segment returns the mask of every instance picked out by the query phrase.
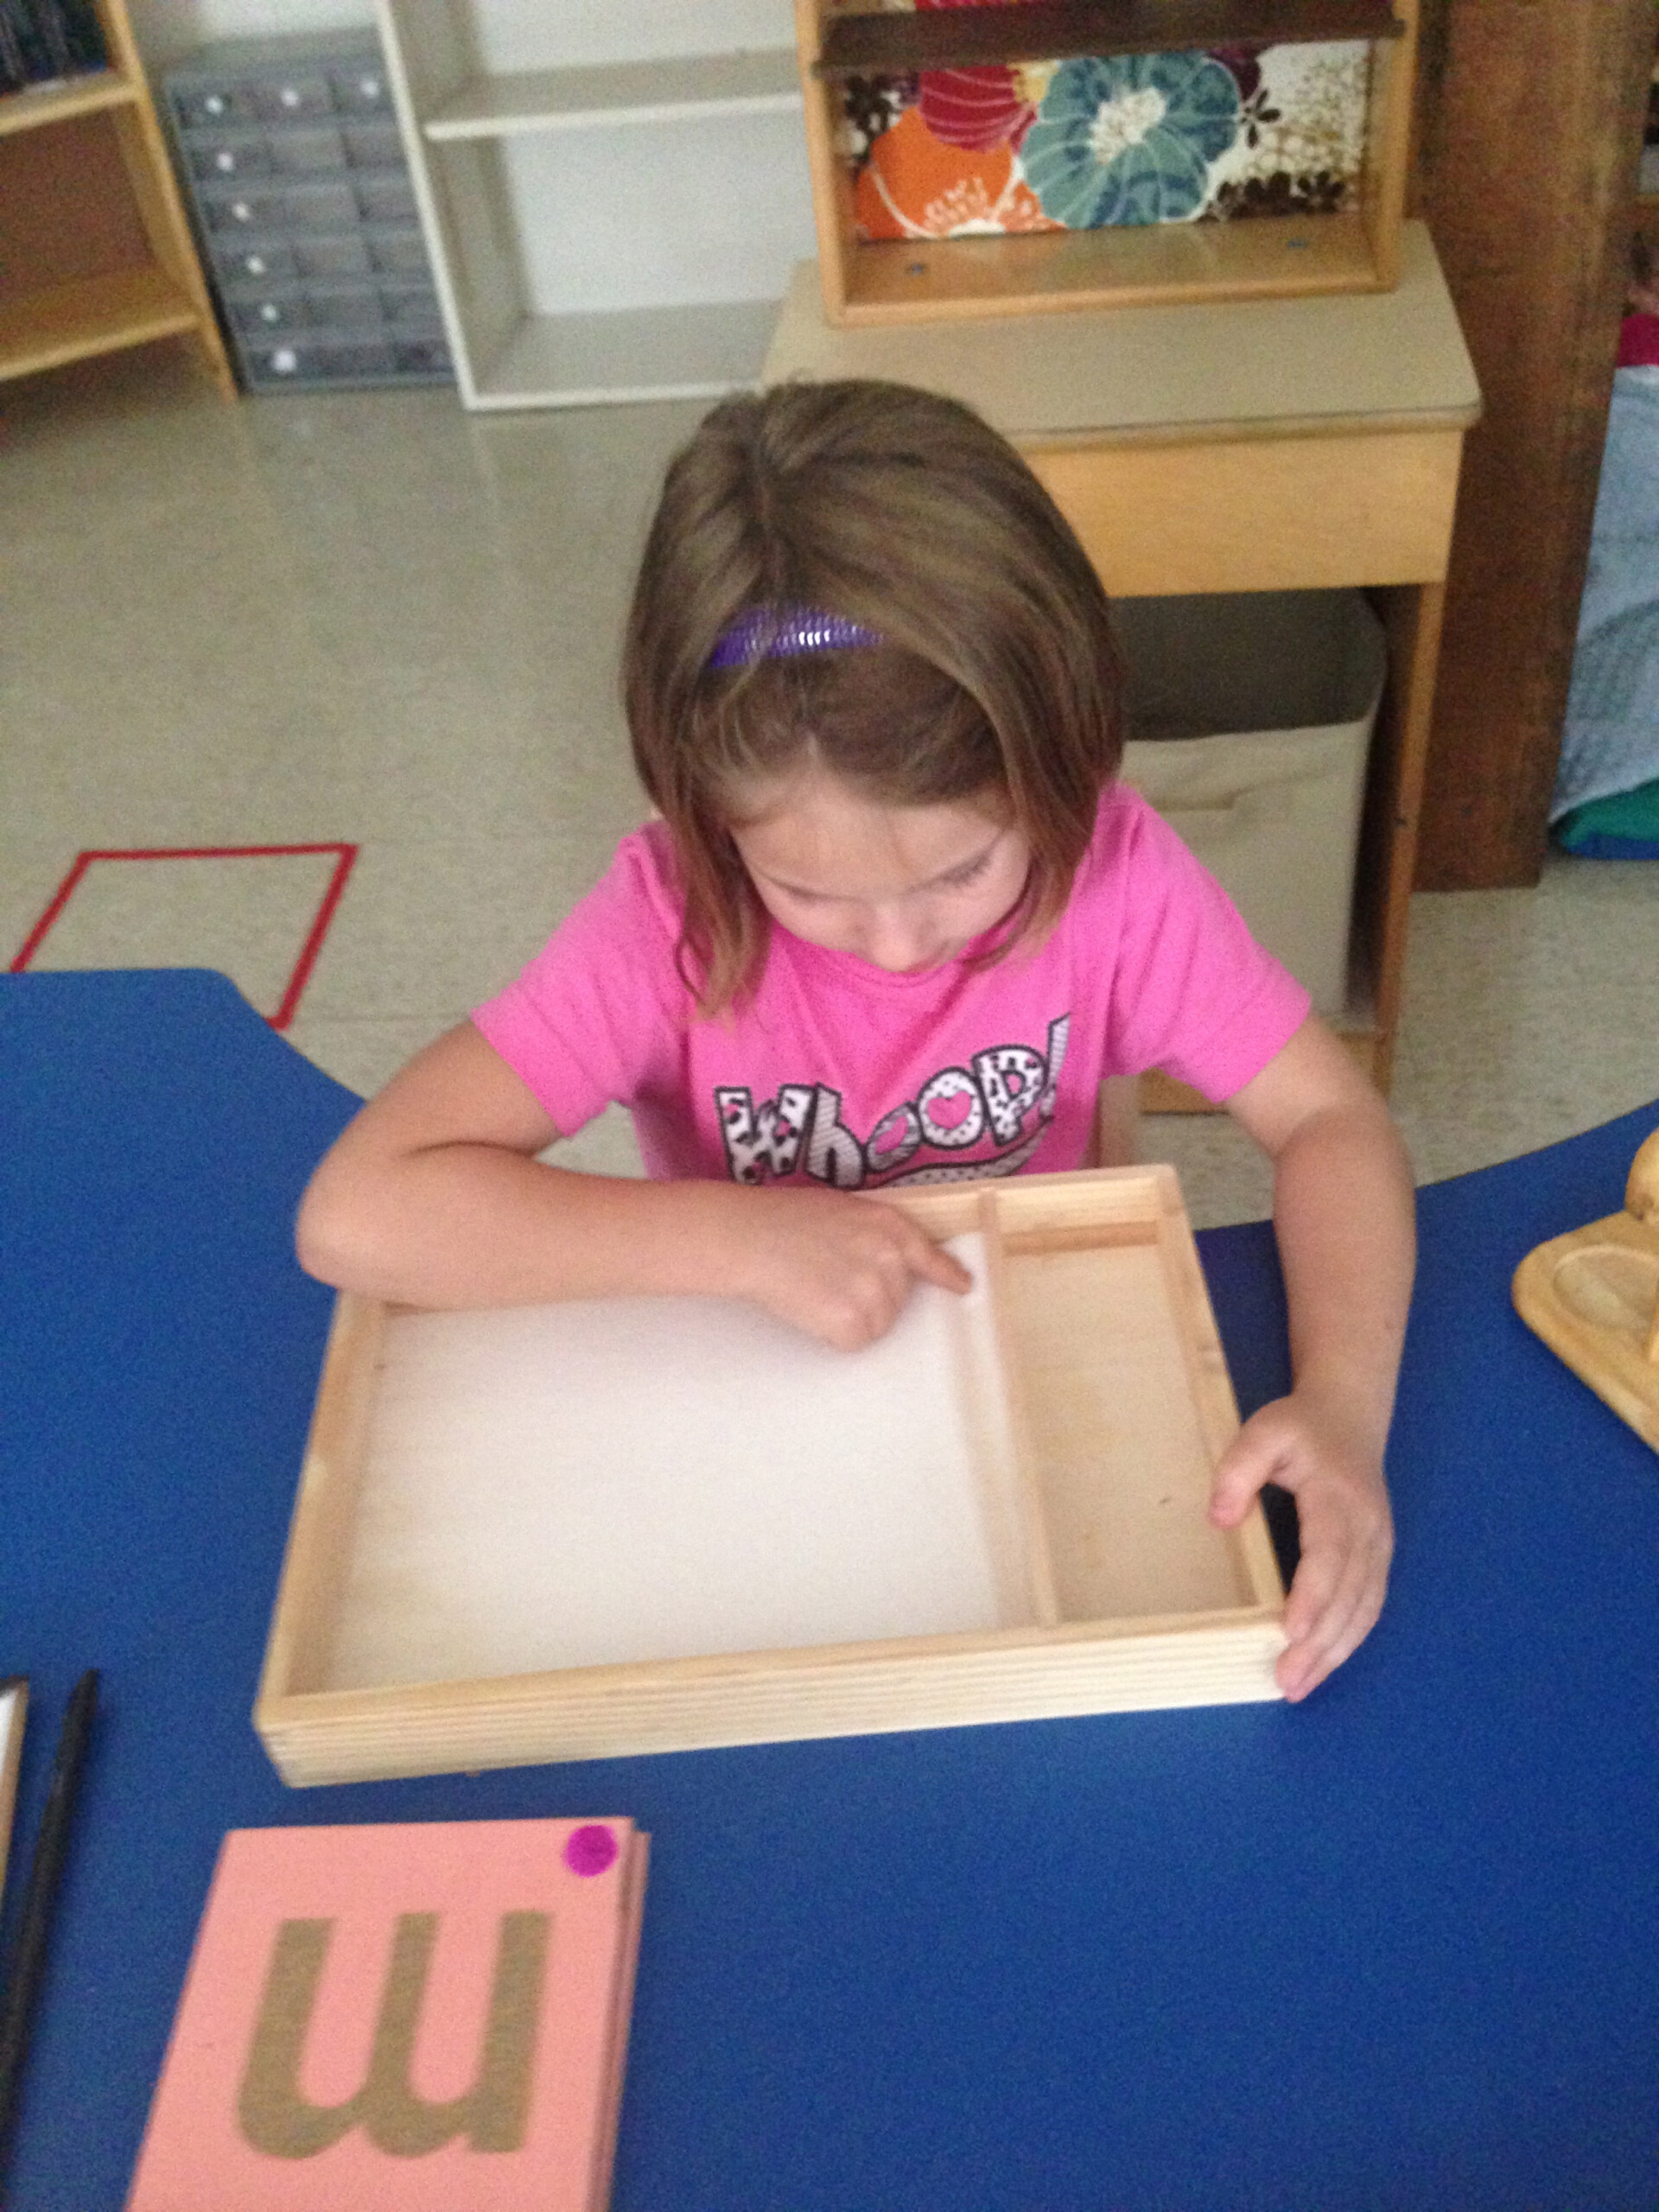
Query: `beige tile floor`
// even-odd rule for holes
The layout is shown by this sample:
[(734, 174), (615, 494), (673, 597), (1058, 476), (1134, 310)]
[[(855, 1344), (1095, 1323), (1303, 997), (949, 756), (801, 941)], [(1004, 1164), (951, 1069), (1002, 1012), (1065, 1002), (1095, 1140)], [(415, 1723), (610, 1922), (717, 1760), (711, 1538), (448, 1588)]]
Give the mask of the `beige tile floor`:
[[(362, 1091), (515, 970), (642, 812), (614, 694), (613, 655), (632, 563), (661, 466), (700, 411), (682, 404), (468, 417), (442, 389), (219, 402), (170, 346), (0, 387), (0, 952), (15, 957), (81, 851), (352, 842), (361, 853), (289, 1033), (294, 1046)], [(1552, 860), (1537, 890), (1416, 898), (1395, 1103), (1422, 1180), (1510, 1157), (1659, 1096), (1659, 867)], [(244, 863), (89, 872), (34, 964), (222, 966), (270, 1011), (327, 869), (313, 858), (278, 879)], [(1266, 1174), (1224, 1118), (1161, 1117), (1144, 1124), (1143, 1151), (1175, 1160), (1200, 1225), (1265, 1213)], [(613, 1115), (578, 1141), (586, 1165), (637, 1167), (626, 1117)]]

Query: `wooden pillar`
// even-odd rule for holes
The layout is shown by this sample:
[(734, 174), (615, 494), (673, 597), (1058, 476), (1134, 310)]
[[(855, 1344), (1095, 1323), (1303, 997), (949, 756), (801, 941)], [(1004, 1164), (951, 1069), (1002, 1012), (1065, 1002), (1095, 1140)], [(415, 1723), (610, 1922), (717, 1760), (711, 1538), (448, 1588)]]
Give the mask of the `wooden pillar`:
[(1423, 0), (1417, 101), (1417, 209), (1429, 221), (1482, 387), (1486, 413), (1465, 442), (1415, 880), (1426, 889), (1516, 886), (1535, 882), (1541, 862), (1617, 349), (1655, 26), (1654, 0)]

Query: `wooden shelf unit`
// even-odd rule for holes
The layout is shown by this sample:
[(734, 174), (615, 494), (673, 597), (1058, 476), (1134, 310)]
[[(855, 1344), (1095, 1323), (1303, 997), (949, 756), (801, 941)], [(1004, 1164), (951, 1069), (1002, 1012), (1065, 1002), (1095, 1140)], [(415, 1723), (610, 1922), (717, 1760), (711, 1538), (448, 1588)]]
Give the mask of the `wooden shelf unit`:
[(803, 103), (796, 52), (786, 47), (553, 67), (492, 71), (480, 61), (477, 20), (470, 0), (379, 0), (379, 21), (463, 402), (475, 410), (665, 397), (710, 397), (754, 381), (776, 313), (776, 301), (692, 300), (678, 305), (541, 312), (531, 302), (507, 165), (511, 143), (544, 135), (639, 128), (666, 130), (713, 120), (798, 116)]
[[(874, 13), (846, 10), (835, 0), (795, 0), (824, 310), (830, 322), (851, 325), (1391, 289), (1398, 280), (1416, 47), (1418, 0), (1254, 0), (1244, 7), (1204, 0), (1021, 0), (1020, 4)], [(1185, 50), (1261, 38), (1282, 42), (1363, 38), (1374, 46), (1365, 153), (1357, 211), (1332, 214), (1108, 227), (1056, 233), (873, 241), (858, 238), (852, 181), (837, 150), (838, 77), (856, 71), (901, 71), (1071, 56)]]
[(54, 81), (0, 96), (0, 137), (99, 111), (130, 105), (135, 95), (131, 80), (117, 69), (105, 69), (69, 80)]
[(226, 397), (236, 390), (123, 0), (97, 0), (111, 68), (0, 98), (0, 194), (5, 252), (0, 262), (0, 379), (26, 375), (97, 354), (170, 336), (188, 338)]

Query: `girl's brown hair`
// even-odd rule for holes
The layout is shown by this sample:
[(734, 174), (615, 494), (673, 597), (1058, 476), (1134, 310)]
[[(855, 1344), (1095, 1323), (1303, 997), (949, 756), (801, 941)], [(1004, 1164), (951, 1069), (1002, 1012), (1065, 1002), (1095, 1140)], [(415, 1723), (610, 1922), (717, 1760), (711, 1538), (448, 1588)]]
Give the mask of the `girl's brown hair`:
[[(626, 628), (622, 688), (637, 767), (677, 846), (685, 901), (680, 959), (704, 1014), (716, 1014), (759, 981), (767, 924), (728, 829), (744, 788), (816, 764), (887, 804), (924, 805), (1001, 793), (1033, 852), (1032, 873), (1004, 952), (1057, 920), (1092, 830), (1100, 792), (1121, 759), (1120, 673), (1104, 591), (1068, 524), (1015, 451), (964, 405), (903, 385), (849, 380), (782, 385), (716, 406), (671, 465), (648, 537)], [(709, 667), (720, 636), (745, 611), (802, 607), (842, 616), (879, 633), (884, 643)]]

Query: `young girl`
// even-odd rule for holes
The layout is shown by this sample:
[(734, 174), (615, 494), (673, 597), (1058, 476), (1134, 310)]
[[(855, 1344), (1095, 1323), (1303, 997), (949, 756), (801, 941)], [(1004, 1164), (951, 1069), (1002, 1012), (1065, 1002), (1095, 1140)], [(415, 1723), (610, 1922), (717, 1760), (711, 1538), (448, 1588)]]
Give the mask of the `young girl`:
[[(627, 625), (623, 685), (637, 767), (661, 818), (624, 841), (608, 873), (514, 984), (415, 1059), (351, 1124), (312, 1182), (298, 1224), (302, 1262), (327, 1281), (432, 1306), (686, 1291), (744, 1299), (838, 1346), (880, 1336), (918, 1279), (962, 1290), (964, 1273), (879, 1193), (899, 1185), (1087, 1165), (1098, 1088), (1105, 1078), (1166, 1067), (1226, 1106), (1274, 1159), (1276, 1226), (1289, 1294), (1294, 1390), (1248, 1421), (1216, 1473), (1212, 1518), (1235, 1526), (1268, 1478), (1296, 1494), (1303, 1551), (1287, 1606), (1280, 1687), (1300, 1698), (1357, 1645), (1380, 1611), (1392, 1541), (1382, 1465), (1413, 1267), (1411, 1178), (1386, 1110), (1287, 974), (1255, 944), (1222, 892), (1144, 803), (1114, 779), (1121, 751), (1118, 672), (1103, 591), (1070, 528), (1015, 452), (962, 406), (896, 385), (791, 385), (717, 406), (670, 467)], [(577, 1174), (536, 1158), (614, 1100), (631, 1108), (651, 1180)]]

